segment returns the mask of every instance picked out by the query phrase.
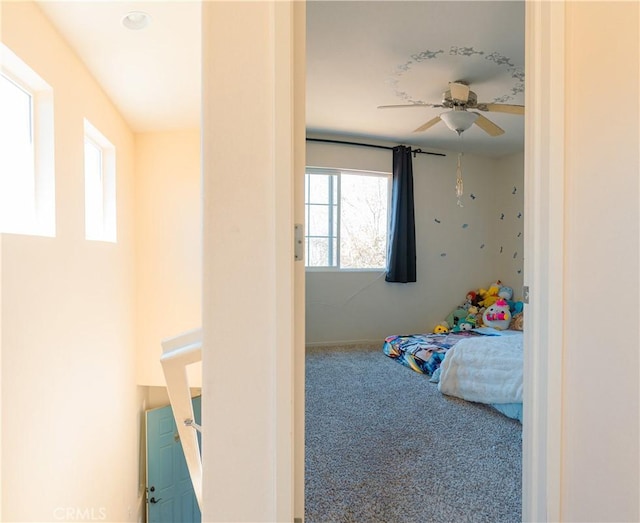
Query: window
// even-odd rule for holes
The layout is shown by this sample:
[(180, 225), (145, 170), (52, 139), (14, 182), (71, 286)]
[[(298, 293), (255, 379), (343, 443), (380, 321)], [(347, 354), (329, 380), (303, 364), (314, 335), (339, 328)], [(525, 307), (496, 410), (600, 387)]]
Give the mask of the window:
[(84, 163), (85, 185), (85, 237), (89, 240), (116, 242), (115, 171), (115, 148), (92, 124), (85, 119), (84, 124)]
[(306, 266), (339, 269), (383, 269), (386, 265), (388, 214), (391, 176), (386, 173), (325, 169), (307, 168), (305, 180), (305, 250)]
[(0, 80), (0, 232), (54, 236), (55, 232), (53, 149), (53, 102), (52, 89), (32, 70), (5, 46), (0, 44), (1, 63)]

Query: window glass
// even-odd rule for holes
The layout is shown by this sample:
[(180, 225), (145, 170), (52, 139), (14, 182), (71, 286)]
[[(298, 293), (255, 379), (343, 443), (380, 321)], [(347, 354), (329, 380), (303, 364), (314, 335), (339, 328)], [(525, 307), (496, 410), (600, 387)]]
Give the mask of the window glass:
[(55, 198), (53, 90), (41, 77), (5, 45), (0, 42), (0, 232), (47, 236), (55, 236)]
[(0, 210), (1, 230), (11, 232), (26, 232), (35, 225), (35, 178), (32, 108), (33, 100), (30, 92), (4, 74), (0, 74), (0, 154)]
[(115, 148), (91, 123), (85, 120), (84, 162), (85, 184), (85, 238), (91, 240), (116, 242), (115, 165)]
[(306, 225), (305, 226), (306, 266), (343, 269), (383, 269), (386, 264), (386, 254), (388, 219), (390, 174), (384, 173), (376, 173), (329, 169), (319, 169), (307, 168), (305, 194)]

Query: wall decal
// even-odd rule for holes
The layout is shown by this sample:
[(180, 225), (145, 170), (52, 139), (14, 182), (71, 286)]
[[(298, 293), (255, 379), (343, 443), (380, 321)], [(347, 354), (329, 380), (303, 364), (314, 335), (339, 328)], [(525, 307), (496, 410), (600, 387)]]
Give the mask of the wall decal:
[(483, 249), (485, 246), (484, 242), (482, 245), (481, 243), (480, 249)]
[(503, 246), (500, 246), (500, 254), (504, 253), (503, 252)]
[(445, 253), (441, 253), (440, 255), (441, 257), (445, 257), (448, 255)]
[(439, 224), (441, 224), (441, 221), (437, 218), (435, 218), (434, 221)]
[[(446, 88), (448, 82), (458, 80), (458, 78), (445, 78), (442, 73), (444, 69), (438, 62), (443, 59), (447, 62), (447, 70), (468, 70), (470, 66), (486, 67), (488, 61), (492, 64), (489, 68), (493, 78), (499, 82), (499, 92), (494, 94), (493, 99), (483, 97), (482, 102), (504, 103), (511, 101), (516, 97), (524, 93), (524, 68), (516, 66), (509, 57), (495, 51), (484, 51), (471, 46), (459, 46), (453, 45), (448, 50), (440, 49), (434, 50), (428, 49), (410, 55), (407, 61), (397, 66), (387, 81), (391, 87), (395, 95), (406, 103), (423, 104), (439, 103), (441, 94)], [(425, 76), (443, 84), (433, 87), (428, 99), (422, 99), (426, 96), (424, 82)]]
[(522, 232), (519, 232), (517, 236), (518, 238), (522, 236)]
[(522, 217), (522, 213), (520, 211), (517, 216), (518, 220), (519, 219)]
[[(432, 65), (444, 58), (450, 69), (467, 70), (469, 65), (467, 61), (482, 62), (477, 64), (486, 66), (487, 62), (491, 62), (492, 76), (501, 80), (500, 89), (505, 89), (491, 100), (483, 98), (483, 102), (503, 103), (508, 102), (524, 92), (524, 69), (515, 65), (511, 59), (496, 51), (488, 52), (469, 46), (452, 46), (447, 50), (442, 49), (434, 50), (427, 49), (410, 55), (407, 61), (397, 66), (388, 81), (396, 97), (407, 103), (422, 104), (430, 104), (439, 103), (439, 98), (433, 99), (421, 99), (425, 96), (424, 87), (424, 77), (435, 77), (443, 69), (438, 63), (435, 70)], [(456, 78), (442, 78), (443, 85), (438, 87), (439, 91), (435, 96), (440, 96), (441, 92), (446, 89), (446, 82), (458, 80)], [(433, 91), (429, 96), (434, 96)]]
[(515, 195), (517, 193), (517, 189), (514, 185), (512, 192), (512, 195)]
[(520, 270), (519, 268), (517, 271), (518, 274), (521, 274), (522, 272), (521, 268)]
[(518, 255), (517, 250), (515, 253), (514, 251), (513, 258), (514, 259), (518, 258), (517, 257), (517, 253)]
[(476, 196), (472, 193), (471, 192), (470, 197), (473, 201), (474, 200), (476, 199)]
[(503, 214), (505, 213), (501, 213), (500, 220), (504, 220), (505, 215)]
[(462, 228), (464, 229), (468, 228), (468, 224), (467, 223), (463, 223), (465, 224), (462, 224)]

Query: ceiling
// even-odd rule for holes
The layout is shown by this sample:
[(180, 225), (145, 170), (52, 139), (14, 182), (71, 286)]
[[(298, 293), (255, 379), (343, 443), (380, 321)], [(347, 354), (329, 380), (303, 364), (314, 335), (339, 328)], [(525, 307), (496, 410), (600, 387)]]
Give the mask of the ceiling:
[(307, 8), (307, 131), (383, 140), (428, 148), (460, 150), (493, 156), (499, 156), (524, 150), (524, 116), (490, 112), (481, 113), (507, 131), (502, 136), (492, 137), (474, 125), (459, 137), (441, 122), (421, 134), (411, 131), (447, 109), (426, 107), (378, 109), (379, 105), (422, 102), (439, 104), (450, 82), (462, 80), (468, 82), (480, 101), (524, 104), (524, 1), (474, 1), (470, 2), (448, 1), (355, 1), (351, 2), (309, 1)]
[[(200, 91), (201, 79), (201, 25), (200, 2), (195, 0), (151, 1), (92, 0), (38, 0), (39, 6), (73, 48), (123, 115), (133, 130), (138, 132), (200, 127), (201, 102)], [(151, 23), (143, 30), (129, 30), (120, 23), (122, 19), (129, 11), (145, 11), (151, 16)]]
[[(523, 150), (524, 117), (496, 112), (482, 113), (506, 131), (504, 135), (492, 138), (475, 125), (459, 137), (442, 122), (422, 133), (412, 133), (414, 129), (446, 110), (441, 108), (421, 107), (378, 109), (379, 105), (427, 102), (438, 104), (450, 81), (467, 81), (481, 102), (524, 104), (524, 1), (342, 1), (308, 0), (307, 5), (307, 130), (309, 134), (328, 134), (350, 140), (379, 140), (416, 146), (426, 149), (451, 149), (497, 157)], [(198, 127), (200, 123), (200, 86), (201, 28), (200, 2), (196, 0), (139, 1), (107, 0), (79, 0), (71, 1), (39, 0), (38, 4), (75, 50), (136, 132)], [(132, 31), (121, 26), (121, 18), (131, 10), (146, 11), (153, 18), (144, 30)]]

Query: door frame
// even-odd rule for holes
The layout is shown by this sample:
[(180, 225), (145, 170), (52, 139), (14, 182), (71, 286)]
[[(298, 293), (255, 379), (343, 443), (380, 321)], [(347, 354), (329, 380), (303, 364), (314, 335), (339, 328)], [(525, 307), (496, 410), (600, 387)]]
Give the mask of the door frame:
[[(564, 203), (564, 47), (565, 29), (564, 0), (553, 2), (526, 0), (525, 35), (526, 71), (527, 84), (525, 102), (525, 244), (524, 283), (530, 290), (530, 299), (526, 306), (528, 327), (525, 331), (524, 392), (522, 521), (560, 521), (561, 458), (563, 311)], [(295, 478), (296, 494), (296, 515), (304, 515), (304, 468), (297, 465)], [(296, 364), (295, 385), (296, 405), (304, 405), (304, 368)], [(295, 440), (296, 456), (304, 455), (304, 433), (297, 430)], [(304, 292), (304, 276), (296, 275), (296, 299)], [(304, 321), (296, 316), (295, 333), (304, 333)], [(304, 410), (296, 409), (296, 427), (304, 423)], [(304, 353), (304, 346), (296, 337), (296, 354)], [(296, 180), (302, 175), (297, 165)], [(301, 307), (304, 312), (304, 298)]]
[(564, 304), (563, 286), (564, 254), (564, 135), (565, 8), (564, 0), (553, 2), (527, 0), (525, 46), (526, 59), (525, 128), (525, 242), (524, 285), (529, 288), (529, 302), (526, 307), (524, 386), (523, 461), (522, 521), (560, 521), (561, 458), (563, 318)]

